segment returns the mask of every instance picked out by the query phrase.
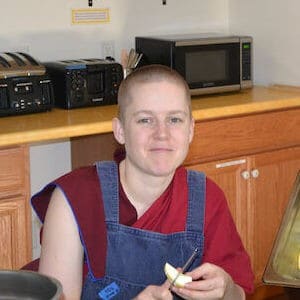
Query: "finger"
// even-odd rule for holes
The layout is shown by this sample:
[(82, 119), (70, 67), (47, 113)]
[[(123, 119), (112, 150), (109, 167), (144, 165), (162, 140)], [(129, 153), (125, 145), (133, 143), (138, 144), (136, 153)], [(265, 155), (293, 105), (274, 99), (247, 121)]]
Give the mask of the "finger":
[(185, 284), (184, 288), (192, 290), (205, 291), (210, 291), (218, 287), (214, 278), (210, 278), (212, 279), (198, 280), (194, 281)]
[(177, 295), (184, 299), (189, 300), (198, 300), (217, 299), (221, 299), (219, 295), (221, 295), (218, 290), (203, 291), (189, 290), (191, 289), (181, 288), (177, 288), (176, 291), (174, 291)]
[(208, 278), (216, 276), (217, 273), (220, 268), (218, 266), (208, 263), (207, 263), (202, 264), (202, 265), (187, 273), (185, 274), (191, 276), (193, 280), (205, 279)]
[(162, 288), (169, 289), (170, 288), (170, 284), (171, 284), (169, 280), (168, 279), (166, 280), (165, 281), (161, 286)]
[(166, 281), (163, 285), (159, 286), (155, 286), (154, 288), (153, 295), (153, 299), (158, 300), (171, 300), (174, 298), (169, 290), (169, 283)]
[(173, 298), (173, 296), (165, 285), (166, 283), (162, 284), (164, 285), (159, 286), (155, 286), (151, 285), (146, 287), (143, 291), (134, 298), (134, 300), (172, 300)]
[(172, 291), (184, 299), (188, 300), (199, 299), (197, 300), (211, 299), (215, 298), (214, 295), (213, 280), (208, 280), (204, 283), (201, 281), (196, 281), (189, 283), (185, 284), (183, 288), (173, 287), (172, 286)]

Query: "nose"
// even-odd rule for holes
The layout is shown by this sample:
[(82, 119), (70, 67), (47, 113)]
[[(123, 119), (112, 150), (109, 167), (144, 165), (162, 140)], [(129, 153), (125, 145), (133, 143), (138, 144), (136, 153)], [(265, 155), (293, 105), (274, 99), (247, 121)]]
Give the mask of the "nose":
[(166, 139), (168, 137), (169, 133), (169, 129), (166, 123), (164, 122), (157, 122), (156, 126), (155, 127), (155, 137), (159, 139)]

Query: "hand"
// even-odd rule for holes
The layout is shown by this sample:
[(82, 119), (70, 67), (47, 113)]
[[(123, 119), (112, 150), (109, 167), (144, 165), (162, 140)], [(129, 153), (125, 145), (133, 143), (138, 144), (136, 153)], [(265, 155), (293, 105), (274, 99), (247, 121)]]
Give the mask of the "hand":
[(182, 288), (172, 287), (172, 291), (187, 300), (218, 299), (231, 299), (240, 300), (245, 299), (245, 294), (241, 287), (240, 287), (234, 283), (230, 275), (221, 268), (215, 265), (209, 263), (205, 263), (191, 272), (185, 273), (193, 278), (192, 282), (188, 283)]
[(170, 291), (169, 292), (170, 283), (171, 282), (167, 281), (162, 285), (160, 286), (152, 285), (148, 286), (140, 293), (132, 300), (171, 300), (174, 298), (173, 297)]

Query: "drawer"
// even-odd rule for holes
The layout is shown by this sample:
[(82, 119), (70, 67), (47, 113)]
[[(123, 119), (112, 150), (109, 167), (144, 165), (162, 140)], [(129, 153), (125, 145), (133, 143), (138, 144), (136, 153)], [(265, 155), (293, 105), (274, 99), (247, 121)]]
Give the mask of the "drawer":
[(28, 155), (28, 148), (24, 146), (9, 148), (0, 148), (0, 199), (7, 198), (13, 196), (20, 195), (24, 195), (28, 190)]
[(191, 143), (189, 152), (185, 164), (189, 165), (196, 163), (223, 159), (281, 149), (300, 145), (300, 109), (292, 109), (294, 110), (279, 111), (231, 118), (200, 122), (196, 122), (193, 142)]

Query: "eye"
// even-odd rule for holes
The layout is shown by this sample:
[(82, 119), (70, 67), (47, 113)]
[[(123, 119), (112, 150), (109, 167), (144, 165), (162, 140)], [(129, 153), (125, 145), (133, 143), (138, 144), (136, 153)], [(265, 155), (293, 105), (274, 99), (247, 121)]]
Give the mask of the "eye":
[(145, 117), (146, 118), (141, 118), (137, 120), (137, 123), (142, 124), (151, 124), (152, 123), (152, 119), (148, 117), (147, 118)]
[(182, 123), (183, 121), (183, 119), (179, 117), (170, 117), (169, 122), (174, 124), (178, 123)]

